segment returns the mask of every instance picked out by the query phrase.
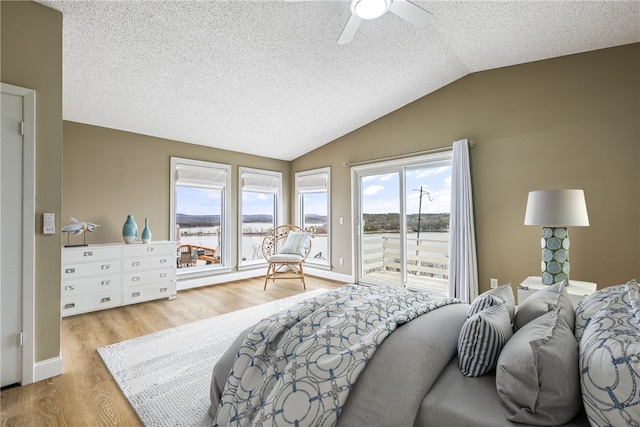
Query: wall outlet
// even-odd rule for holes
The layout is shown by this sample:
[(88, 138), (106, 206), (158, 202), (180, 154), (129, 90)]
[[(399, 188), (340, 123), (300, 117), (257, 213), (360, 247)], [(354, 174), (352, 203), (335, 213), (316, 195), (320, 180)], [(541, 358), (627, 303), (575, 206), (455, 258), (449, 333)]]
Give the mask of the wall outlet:
[(342, 265), (340, 266), (344, 265), (344, 260), (343, 258), (339, 258), (339, 265)]
[(490, 281), (490, 285), (492, 289), (498, 287), (498, 279), (494, 278), (491, 278)]

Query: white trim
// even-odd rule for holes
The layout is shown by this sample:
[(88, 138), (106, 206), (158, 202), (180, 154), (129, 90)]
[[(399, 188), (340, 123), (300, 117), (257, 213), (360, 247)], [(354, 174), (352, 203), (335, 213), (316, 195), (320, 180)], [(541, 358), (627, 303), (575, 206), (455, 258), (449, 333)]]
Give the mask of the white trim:
[(238, 271), (226, 274), (212, 275), (188, 278), (178, 279), (177, 286), (178, 291), (189, 289), (239, 280), (247, 279), (255, 277), (264, 276), (266, 269), (246, 269), (248, 270)]
[[(232, 170), (231, 165), (206, 161), (182, 158), (178, 157), (171, 157), (170, 186), (170, 224), (169, 236), (174, 236), (171, 240), (178, 240), (176, 233), (176, 173), (177, 165), (181, 164), (208, 168), (222, 170), (226, 173), (226, 177), (224, 187), (220, 190), (222, 191), (220, 227), (221, 227), (221, 241), (220, 254), (221, 264), (211, 268), (211, 270), (221, 268), (228, 267), (230, 263), (230, 255), (231, 229), (230, 225), (231, 211), (231, 190), (232, 182), (231, 172)], [(212, 188), (219, 188), (212, 185)], [(220, 185), (219, 181), (216, 185)]]
[(261, 190), (259, 185), (250, 186), (247, 192), (254, 193), (262, 193), (272, 195), (274, 199), (273, 225), (269, 229), (283, 223), (284, 219), (283, 212), (283, 176), (282, 172), (238, 166), (238, 201), (237, 216), (238, 220), (237, 239), (237, 265), (239, 269), (246, 267), (252, 268), (255, 263), (251, 260), (243, 262), (242, 258), (243, 252), (243, 218), (244, 214), (243, 210), (244, 204), (244, 174), (252, 176), (254, 182), (259, 181), (259, 175), (267, 177), (264, 181)]
[[(309, 259), (305, 265), (313, 265), (319, 268), (331, 268), (332, 253), (331, 249), (332, 245), (332, 229), (331, 225), (332, 221), (331, 210), (331, 167), (324, 167), (311, 170), (301, 171), (294, 173), (294, 224), (302, 227), (304, 223), (302, 208), (302, 201), (304, 194), (315, 193), (325, 193), (327, 201), (326, 212), (326, 216), (327, 220), (326, 225), (327, 239), (326, 262), (317, 262)], [(301, 191), (298, 184), (306, 177), (320, 176), (325, 175), (326, 177), (324, 189), (317, 185), (307, 191)]]
[(35, 338), (35, 208), (35, 161), (36, 139), (36, 94), (34, 90), (4, 83), (1, 83), (1, 92), (23, 97), (23, 120), (25, 124), (23, 140), (23, 252), (22, 257), (23, 261), (22, 274), (23, 278), (22, 289), (22, 322), (23, 338), (21, 384), (26, 385), (34, 382), (35, 372), (34, 358)]
[(34, 378), (33, 382), (36, 382), (50, 378), (63, 374), (63, 360), (61, 355), (54, 358), (47, 359), (34, 364)]
[(304, 271), (305, 275), (314, 276), (320, 277), (325, 279), (338, 281), (348, 283), (355, 283), (353, 275), (350, 275), (327, 270), (314, 268), (310, 268), (309, 265), (305, 264)]
[[(190, 278), (178, 279), (177, 286), (178, 291), (218, 284), (225, 283), (232, 281), (248, 279), (256, 277), (264, 277), (266, 271), (263, 267), (259, 269), (249, 269), (226, 274), (213, 275)], [(310, 268), (306, 265), (304, 269), (305, 275), (321, 277), (329, 280), (333, 280), (348, 283), (354, 283), (352, 276), (325, 270)]]

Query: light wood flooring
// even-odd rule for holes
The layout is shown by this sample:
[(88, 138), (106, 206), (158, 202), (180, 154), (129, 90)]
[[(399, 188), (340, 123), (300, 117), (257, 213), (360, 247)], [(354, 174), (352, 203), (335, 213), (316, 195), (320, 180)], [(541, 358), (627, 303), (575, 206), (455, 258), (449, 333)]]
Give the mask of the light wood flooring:
[[(26, 386), (7, 389), (0, 392), (1, 426), (65, 426), (69, 427), (118, 426), (141, 426), (139, 419), (122, 394), (96, 351), (99, 347), (259, 304), (283, 298), (303, 292), (301, 281), (283, 280), (268, 283), (267, 291), (263, 290), (264, 278), (250, 279), (178, 292), (177, 299), (155, 301), (73, 316), (62, 319), (61, 337), (64, 374)], [(344, 284), (307, 275), (307, 291), (321, 288), (332, 289)]]

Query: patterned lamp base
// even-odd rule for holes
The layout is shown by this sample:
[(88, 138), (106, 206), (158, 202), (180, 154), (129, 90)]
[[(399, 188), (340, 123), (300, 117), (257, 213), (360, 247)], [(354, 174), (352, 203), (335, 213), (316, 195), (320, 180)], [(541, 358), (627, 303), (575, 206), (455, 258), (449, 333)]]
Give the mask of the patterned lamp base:
[(541, 267), (543, 284), (550, 285), (565, 281), (565, 287), (568, 283), (570, 270), (569, 253), (570, 242), (567, 229), (566, 227), (543, 227), (541, 242), (542, 252), (542, 258)]

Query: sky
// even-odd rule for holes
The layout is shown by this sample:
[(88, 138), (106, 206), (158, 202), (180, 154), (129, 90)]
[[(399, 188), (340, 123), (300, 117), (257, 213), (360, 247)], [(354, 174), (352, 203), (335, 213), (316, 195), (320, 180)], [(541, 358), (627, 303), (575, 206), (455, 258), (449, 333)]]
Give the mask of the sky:
[[(435, 167), (407, 170), (406, 178), (407, 214), (418, 213), (420, 202), (420, 187), (422, 186), (423, 193), (421, 211), (423, 213), (450, 213), (451, 166), (439, 166)], [(370, 175), (362, 178), (363, 213), (392, 213), (399, 212), (399, 191), (399, 173), (385, 173), (384, 174)]]
[[(407, 170), (406, 180), (407, 206), (407, 214), (413, 214), (418, 213), (421, 185), (423, 190), (422, 205), (421, 213), (449, 213), (450, 209), (451, 166), (439, 166), (435, 167)], [(363, 177), (363, 212), (368, 213), (384, 213), (399, 212), (399, 177), (397, 173), (386, 173)], [(178, 186), (176, 192), (178, 213), (196, 215), (220, 214), (220, 190)], [(272, 202), (271, 195), (255, 193), (243, 193), (243, 214), (249, 215), (264, 213), (270, 211)], [(305, 199), (307, 203), (306, 213), (326, 215), (326, 203), (323, 197), (309, 193)]]

